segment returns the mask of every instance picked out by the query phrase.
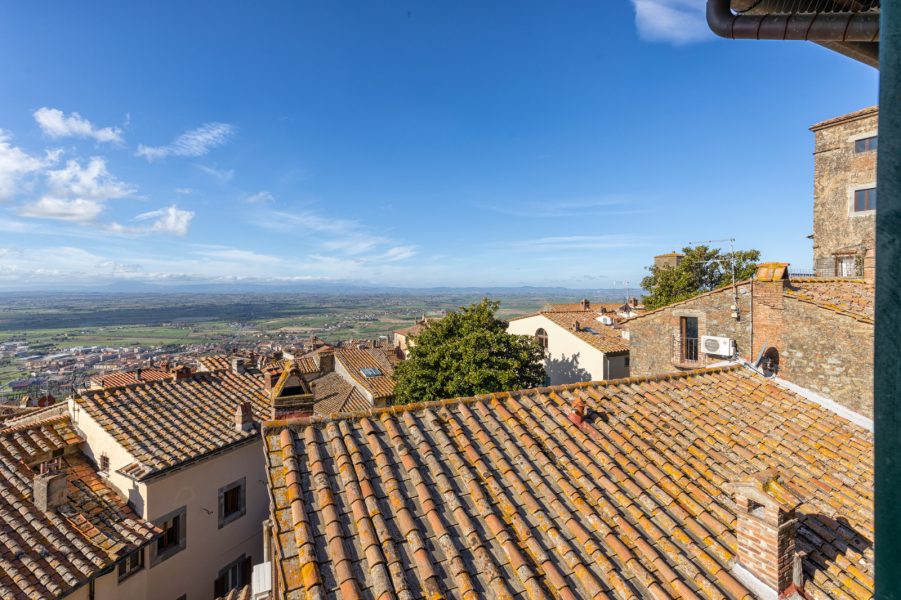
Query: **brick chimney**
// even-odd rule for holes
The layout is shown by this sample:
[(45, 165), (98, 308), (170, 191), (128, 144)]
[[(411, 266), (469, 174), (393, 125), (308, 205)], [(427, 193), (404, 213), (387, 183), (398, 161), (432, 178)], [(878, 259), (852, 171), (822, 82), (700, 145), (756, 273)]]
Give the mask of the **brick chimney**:
[(796, 510), (802, 501), (785, 487), (775, 472), (764, 472), (750, 480), (727, 484), (727, 489), (733, 493), (736, 504), (736, 535), (738, 546), (738, 564), (781, 596), (795, 589), (799, 591), (803, 583), (801, 579), (802, 573), (795, 548), (797, 522)]
[(187, 379), (192, 376), (192, 371), (190, 367), (183, 365), (175, 365), (172, 371), (172, 380), (177, 381)]
[(235, 413), (235, 429), (239, 432), (244, 432), (252, 430), (254, 427), (252, 408), (251, 402), (242, 402), (237, 407)]
[(231, 366), (231, 370), (234, 374), (238, 375), (242, 375), (246, 372), (245, 363), (245, 358), (238, 356), (233, 356), (230, 362)]
[(317, 353), (314, 359), (320, 374), (323, 375), (333, 372), (335, 369), (335, 358), (334, 351), (330, 349), (326, 350), (323, 350)]
[[(784, 291), (790, 283), (788, 272), (788, 263), (763, 263), (758, 266), (757, 273), (753, 282), (753, 338), (751, 351), (756, 354), (766, 343), (766, 349), (773, 348), (781, 354), (784, 347), (783, 341), (784, 319)], [(780, 370), (784, 372), (786, 365), (780, 365)]]
[(51, 472), (42, 473), (35, 475), (33, 482), (33, 502), (40, 511), (47, 512), (55, 509), (67, 502), (67, 475), (63, 472)]

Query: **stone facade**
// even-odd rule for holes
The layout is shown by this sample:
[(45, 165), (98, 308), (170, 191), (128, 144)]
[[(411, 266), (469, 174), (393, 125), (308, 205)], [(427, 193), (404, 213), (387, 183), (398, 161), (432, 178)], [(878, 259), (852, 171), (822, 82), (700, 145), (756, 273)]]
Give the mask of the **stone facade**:
[(747, 358), (751, 356), (750, 339), (751, 287), (749, 281), (737, 284), (738, 300), (738, 319), (732, 317), (732, 306), (736, 303), (732, 286), (724, 288), (646, 314), (627, 322), (630, 350), (630, 375), (635, 376), (647, 376), (698, 368), (724, 360), (727, 357), (715, 357), (699, 352), (697, 364), (687, 364), (680, 355), (681, 341), (680, 317), (696, 317), (698, 321), (698, 336), (721, 336), (735, 340), (737, 356)]
[(811, 129), (815, 135), (814, 169), (814, 269), (817, 276), (842, 276), (840, 262), (845, 259), (853, 269), (853, 276), (866, 276), (871, 279), (875, 272), (875, 210), (859, 212), (854, 210), (854, 191), (876, 186), (876, 150), (856, 151), (855, 141), (877, 135), (878, 107), (873, 107), (814, 125)]
[(772, 369), (779, 377), (827, 397), (860, 414), (872, 418), (873, 398), (873, 324), (785, 294), (790, 281), (784, 278), (787, 266), (783, 264), (777, 276), (756, 279), (739, 285), (739, 320), (732, 317), (733, 296), (731, 286), (642, 315), (627, 322), (631, 351), (631, 376), (647, 376), (703, 367), (725, 359), (698, 352), (698, 363), (686, 364), (679, 357), (680, 316), (698, 317), (698, 335), (724, 336), (735, 340), (737, 357), (754, 363), (763, 352), (767, 360), (761, 363), (761, 367)]
[(853, 318), (796, 299), (785, 298), (785, 319), (791, 326), (785, 328), (783, 336), (783, 365), (780, 369), (779, 376), (799, 385), (815, 391), (863, 415), (872, 418), (873, 408), (873, 357), (874, 329), (872, 324), (859, 322)]

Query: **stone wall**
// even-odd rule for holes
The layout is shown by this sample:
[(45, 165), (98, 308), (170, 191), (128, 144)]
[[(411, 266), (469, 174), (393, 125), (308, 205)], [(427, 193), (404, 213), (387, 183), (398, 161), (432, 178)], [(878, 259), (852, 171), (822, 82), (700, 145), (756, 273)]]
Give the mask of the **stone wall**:
[[(684, 370), (674, 358), (680, 334), (680, 316), (698, 317), (699, 337), (706, 335), (727, 337), (736, 341), (737, 356), (749, 358), (750, 284), (746, 282), (738, 286), (739, 319), (732, 318), (733, 291), (730, 286), (671, 306), (627, 322), (630, 344), (630, 374), (634, 376), (647, 376)], [(722, 361), (722, 357), (709, 356), (700, 351), (699, 358), (702, 364), (694, 365), (694, 369)]]
[[(856, 154), (854, 140), (876, 134), (878, 111), (869, 109), (811, 127), (815, 134), (814, 167), (814, 268), (818, 276), (836, 276), (834, 252), (854, 246), (858, 247), (859, 260), (862, 266), (867, 252), (873, 248), (875, 227), (875, 211), (854, 214), (853, 209), (853, 192), (855, 188), (866, 187), (876, 182), (876, 150)], [(869, 270), (868, 275), (872, 273), (874, 254), (866, 260)]]
[(854, 411), (871, 418), (873, 414), (873, 325), (860, 322), (851, 317), (792, 298), (785, 298), (785, 320), (792, 325), (784, 329), (782, 357), (779, 376), (798, 385), (812, 390), (841, 404)]

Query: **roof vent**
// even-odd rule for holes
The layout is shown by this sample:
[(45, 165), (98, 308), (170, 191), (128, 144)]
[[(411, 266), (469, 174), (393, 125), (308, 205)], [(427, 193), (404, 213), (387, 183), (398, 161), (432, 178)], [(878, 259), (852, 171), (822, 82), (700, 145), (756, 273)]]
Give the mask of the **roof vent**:
[(37, 474), (34, 478), (33, 483), (33, 499), (34, 503), (39, 510), (46, 512), (53, 510), (61, 506), (67, 502), (67, 477), (65, 472), (52, 471), (50, 472)]

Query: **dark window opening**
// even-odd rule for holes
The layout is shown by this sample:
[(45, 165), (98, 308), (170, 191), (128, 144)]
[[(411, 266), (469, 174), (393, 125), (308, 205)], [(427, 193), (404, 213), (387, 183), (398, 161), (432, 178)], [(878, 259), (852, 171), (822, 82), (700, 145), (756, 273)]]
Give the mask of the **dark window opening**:
[(162, 524), (163, 532), (157, 541), (157, 553), (162, 554), (176, 547), (180, 544), (180, 535), (181, 515), (176, 515)]
[(874, 210), (876, 209), (876, 188), (868, 188), (854, 191), (854, 212), (860, 212)]
[(877, 136), (870, 137), (859, 139), (855, 141), (855, 153), (862, 153), (875, 150), (877, 149)]
[(243, 478), (219, 489), (218, 495), (219, 499), (218, 504), (218, 527), (221, 528), (234, 521), (242, 517), (246, 512), (246, 487), (245, 483), (246, 479)]
[(698, 361), (699, 352), (698, 317), (680, 317), (680, 337), (681, 341), (680, 350), (682, 360), (688, 362)]
[(131, 553), (119, 562), (118, 567), (118, 580), (121, 582), (144, 567), (144, 554), (143, 547)]
[(252, 563), (250, 557), (243, 556), (228, 565), (219, 572), (219, 576), (214, 582), (214, 597), (220, 597), (225, 596), (229, 591), (243, 587), (250, 583), (252, 572)]

